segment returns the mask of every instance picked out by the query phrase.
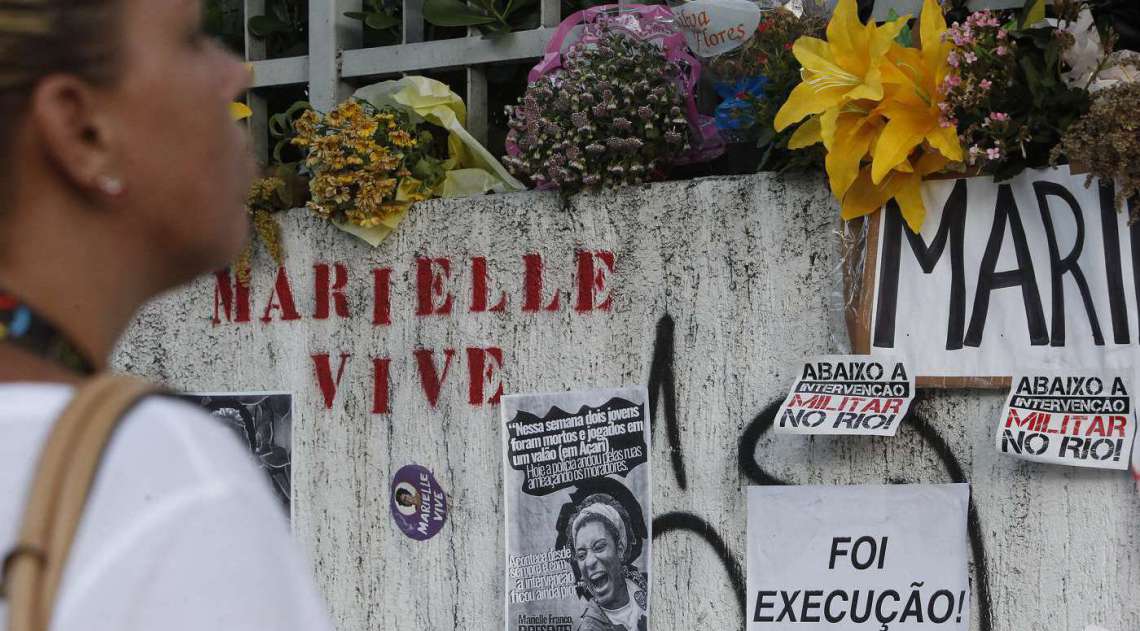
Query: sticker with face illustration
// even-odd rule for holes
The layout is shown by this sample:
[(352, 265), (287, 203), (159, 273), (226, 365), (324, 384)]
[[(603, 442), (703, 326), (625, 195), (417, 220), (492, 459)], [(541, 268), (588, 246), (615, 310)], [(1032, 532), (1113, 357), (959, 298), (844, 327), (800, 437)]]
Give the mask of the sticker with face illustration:
[(430, 471), (421, 465), (411, 464), (400, 468), (393, 478), (391, 486), (390, 507), (391, 516), (400, 531), (410, 538), (421, 541), (434, 537), (445, 523), (447, 514), (447, 502), (445, 493)]

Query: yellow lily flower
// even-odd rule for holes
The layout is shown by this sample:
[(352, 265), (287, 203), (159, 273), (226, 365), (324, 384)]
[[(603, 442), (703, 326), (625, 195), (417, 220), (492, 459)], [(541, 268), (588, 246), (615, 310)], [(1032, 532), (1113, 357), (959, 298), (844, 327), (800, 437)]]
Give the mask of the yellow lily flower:
[(842, 200), (841, 217), (848, 220), (874, 212), (891, 200), (895, 200), (909, 228), (916, 233), (920, 230), (925, 216), (925, 207), (921, 192), (921, 185), (924, 177), (944, 169), (949, 162), (944, 156), (935, 151), (926, 151), (913, 166), (908, 159), (885, 175), (881, 182), (873, 182), (871, 165), (864, 166)]
[[(921, 195), (922, 178), (964, 158), (955, 127), (941, 127), (941, 85), (949, 71), (948, 56), (952, 45), (942, 39), (947, 27), (937, 0), (925, 0), (920, 20), (921, 49), (904, 48), (893, 40), (909, 20), (906, 16), (879, 27), (859, 24), (853, 0), (841, 0), (828, 27), (828, 42), (801, 37), (793, 49), (803, 68), (803, 80), (776, 117), (776, 131), (809, 116), (788, 141), (793, 150), (822, 141), (827, 151), (825, 166), (833, 193), (840, 201), (844, 220), (873, 212), (895, 198), (911, 230), (920, 230), (926, 212)], [(862, 79), (857, 85), (852, 81), (843, 84), (840, 71)]]
[(802, 83), (796, 86), (775, 117), (774, 125), (777, 132), (809, 116), (838, 108), (848, 101), (867, 99), (877, 101), (883, 97), (881, 65), (896, 36), (906, 24), (905, 18), (879, 26), (872, 22), (865, 25), (858, 20), (856, 0), (840, 0), (827, 27), (827, 41), (811, 37), (801, 37), (793, 44), (793, 54), (802, 66)]
[(942, 115), (938, 106), (942, 99), (941, 85), (949, 70), (948, 57), (952, 44), (942, 38), (947, 28), (941, 9), (936, 0), (925, 0), (920, 20), (921, 50), (896, 46), (888, 54), (891, 63), (883, 65), (884, 82), (887, 86), (886, 95), (877, 110), (889, 120), (875, 147), (872, 170), (872, 183), (879, 184), (892, 169), (907, 161), (911, 153), (925, 142), (951, 161), (962, 161), (963, 155), (955, 127), (941, 125)]
[(252, 111), (246, 103), (234, 102), (229, 105), (230, 114), (234, 121), (239, 121), (252, 116)]

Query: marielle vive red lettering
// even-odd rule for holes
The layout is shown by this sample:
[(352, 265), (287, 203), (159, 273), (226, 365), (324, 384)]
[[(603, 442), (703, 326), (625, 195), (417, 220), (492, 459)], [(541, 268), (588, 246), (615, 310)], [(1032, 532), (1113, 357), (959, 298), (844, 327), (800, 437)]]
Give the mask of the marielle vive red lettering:
[[(279, 267), (269, 284), (237, 282), (226, 269), (215, 274), (212, 325), (253, 326), (254, 305), (261, 307), (260, 326), (268, 326), (310, 318), (314, 320), (338, 320), (370, 327), (388, 327), (399, 317), (424, 318), (446, 318), (460, 315), (492, 317), (509, 309), (536, 316), (565, 311), (584, 317), (598, 317), (610, 314), (615, 296), (612, 280), (617, 267), (614, 252), (602, 249), (577, 249), (564, 259), (569, 265), (550, 265), (541, 253), (523, 253), (512, 270), (497, 270), (498, 281), (486, 256), (472, 256), (464, 260), (441, 257), (420, 256), (411, 261), (407, 273), (391, 267), (375, 268), (364, 278), (351, 278), (347, 263), (316, 262), (311, 265), (312, 301), (308, 313), (299, 308), (294, 292), (297, 281), (310, 270)], [(372, 374), (372, 414), (389, 414), (392, 408), (390, 387), (392, 371), (403, 368), (417, 371), (424, 398), (435, 408), (452, 372), (453, 357), (460, 351), (466, 359), (467, 399), (471, 406), (497, 405), (503, 392), (501, 377), (505, 360), (502, 347), (481, 345), (462, 348), (415, 348), (395, 367), (391, 356), (356, 358), (349, 352), (316, 352), (311, 355), (313, 371), (326, 408), (332, 410), (342, 378), (349, 370), (370, 370)], [(399, 279), (408, 279), (408, 287), (398, 287)], [(513, 294), (503, 287), (518, 287)]]

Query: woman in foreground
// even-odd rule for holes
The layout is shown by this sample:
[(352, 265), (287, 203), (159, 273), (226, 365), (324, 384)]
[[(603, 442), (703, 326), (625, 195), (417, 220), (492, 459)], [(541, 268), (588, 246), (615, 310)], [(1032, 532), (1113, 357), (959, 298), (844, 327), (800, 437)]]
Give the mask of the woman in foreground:
[[(253, 170), (242, 132), (229, 118), (228, 104), (247, 87), (248, 71), (202, 32), (200, 0), (10, 0), (0, 2), (0, 179), (0, 431), (0, 555), (6, 555), (15, 544), (37, 458), (51, 426), (86, 375), (105, 369), (113, 346), (143, 302), (202, 273), (225, 266), (240, 251), (247, 232), (244, 198)], [(52, 630), (324, 630), (330, 627), (306, 565), (292, 547), (286, 519), (263, 476), (226, 428), (190, 406), (151, 396), (126, 415), (103, 457), (65, 568), (53, 611)], [(6, 602), (0, 599), (0, 630), (6, 629)]]

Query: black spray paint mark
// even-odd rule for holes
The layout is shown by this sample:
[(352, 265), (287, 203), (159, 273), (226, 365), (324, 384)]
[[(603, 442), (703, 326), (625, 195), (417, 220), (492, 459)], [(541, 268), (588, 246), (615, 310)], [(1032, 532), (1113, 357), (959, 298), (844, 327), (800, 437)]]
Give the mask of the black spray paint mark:
[(677, 412), (675, 378), (673, 367), (674, 351), (674, 321), (667, 313), (658, 321), (648, 386), (651, 428), (655, 430), (658, 424), (658, 400), (660, 394), (664, 393), (664, 413), (667, 436), (669, 443), (674, 474), (680, 489), (687, 490), (687, 477), (684, 465)]
[(673, 532), (690, 532), (700, 537), (713, 548), (727, 573), (737, 597), (742, 619), (746, 617), (746, 583), (741, 565), (721, 536), (713, 526), (698, 516), (684, 512), (670, 512), (655, 518), (653, 522), (653, 539), (656, 540), (663, 535)]

